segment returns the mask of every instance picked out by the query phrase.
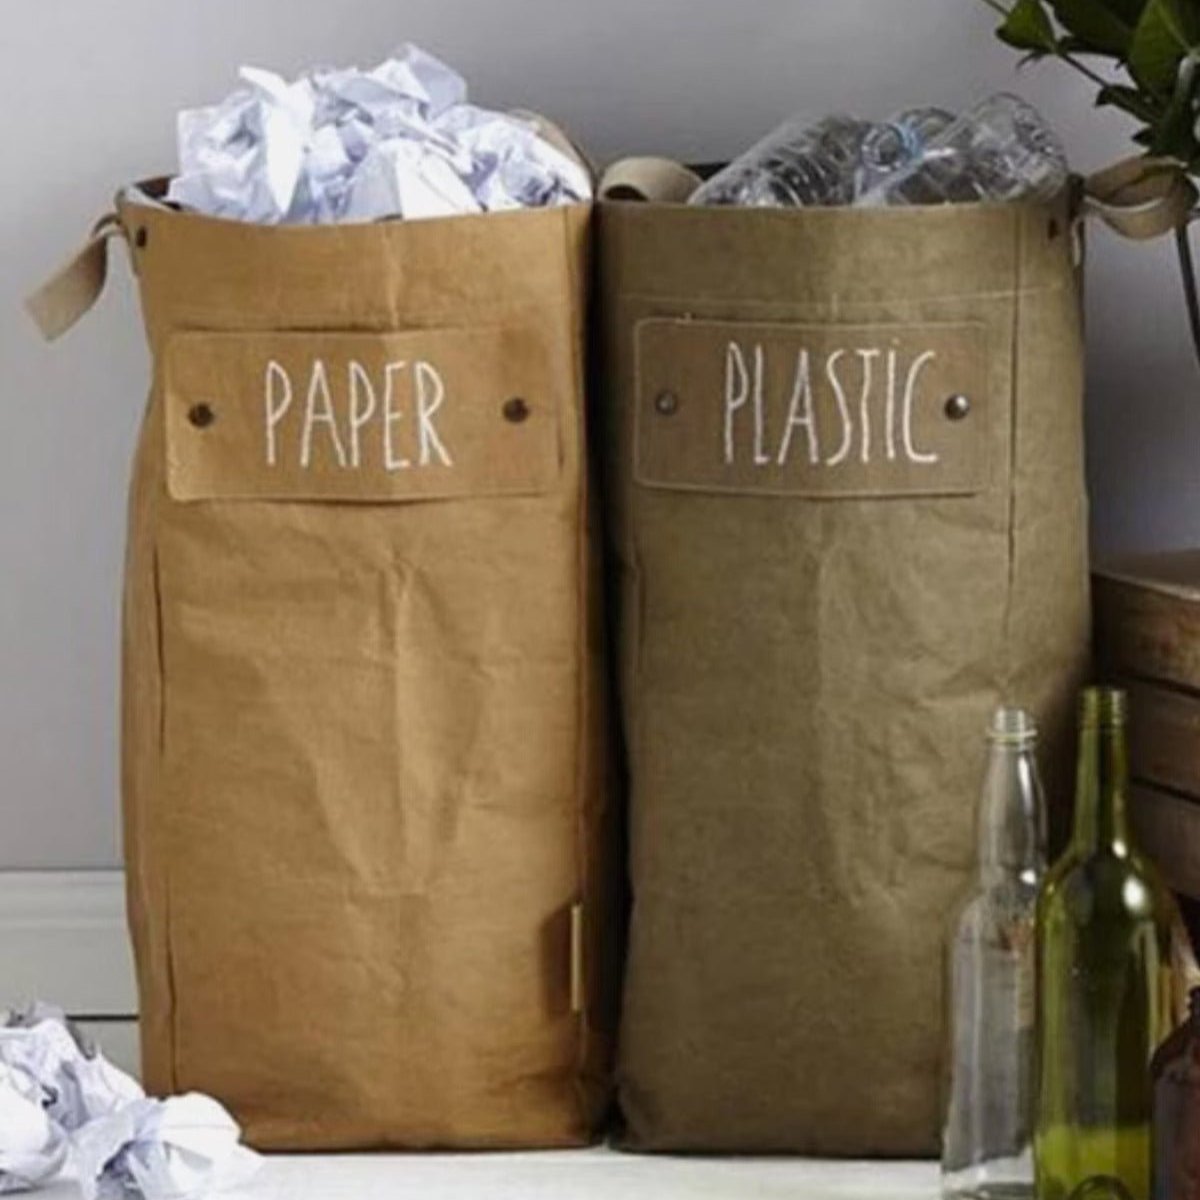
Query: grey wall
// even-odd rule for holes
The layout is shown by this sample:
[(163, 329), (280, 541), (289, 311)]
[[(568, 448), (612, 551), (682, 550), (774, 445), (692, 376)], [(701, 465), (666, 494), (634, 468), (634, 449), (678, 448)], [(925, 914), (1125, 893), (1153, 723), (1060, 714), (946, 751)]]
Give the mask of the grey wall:
[[(242, 61), (293, 71), (313, 62), (367, 63), (405, 38), (424, 44), (464, 71), (482, 103), (539, 108), (565, 124), (601, 158), (641, 151), (707, 159), (730, 155), (792, 110), (881, 112), (917, 101), (959, 106), (988, 91), (1015, 87), (1043, 108), (1061, 129), (1081, 170), (1097, 167), (1127, 151), (1121, 118), (1093, 110), (1085, 86), (1054, 64), (1014, 74), (1014, 56), (992, 42), (990, 12), (977, 0), (412, 0), (107, 0), (8, 0), (0, 30), (0, 98), (4, 133), (0, 183), (0, 385), (5, 413), (0, 449), (0, 755), (0, 867), (104, 867), (119, 862), (116, 783), (118, 605), (125, 481), (148, 369), (131, 290), (122, 264), (97, 312), (55, 348), (43, 347), (18, 309), (19, 297), (70, 248), (121, 182), (171, 169), (175, 110), (225, 95)], [(1089, 450), (1097, 549), (1160, 548), (1200, 540), (1200, 376), (1190, 357), (1170, 245), (1132, 246), (1098, 231), (1091, 260)]]

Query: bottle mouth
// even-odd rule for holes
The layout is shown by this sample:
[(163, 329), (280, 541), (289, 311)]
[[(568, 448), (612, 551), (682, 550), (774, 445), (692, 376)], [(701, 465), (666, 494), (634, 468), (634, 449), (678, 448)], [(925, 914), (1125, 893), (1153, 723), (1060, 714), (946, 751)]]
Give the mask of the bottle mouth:
[(993, 744), (1029, 746), (1036, 742), (1038, 734), (1035, 720), (1027, 710), (1017, 707), (1000, 707), (994, 711), (987, 739)]
[(1083, 690), (1080, 697), (1079, 716), (1081, 728), (1114, 728), (1124, 726), (1127, 720), (1128, 702), (1127, 693), (1122, 689), (1111, 687), (1090, 687)]

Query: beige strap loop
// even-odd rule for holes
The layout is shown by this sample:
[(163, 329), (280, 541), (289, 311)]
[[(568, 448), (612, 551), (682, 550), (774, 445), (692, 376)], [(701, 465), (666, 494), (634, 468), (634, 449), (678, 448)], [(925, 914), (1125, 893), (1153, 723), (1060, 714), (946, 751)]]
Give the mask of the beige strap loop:
[(670, 159), (654, 157), (632, 157), (620, 161), (609, 167), (602, 177), (599, 191), (602, 199), (627, 199), (668, 203), (684, 203), (701, 183), (700, 177), (693, 171)]
[(570, 1009), (573, 1014), (585, 1013), (587, 1007), (585, 966), (586, 962), (584, 908), (583, 903), (577, 903), (570, 908), (570, 970), (569, 979)]
[(1182, 165), (1175, 159), (1148, 157), (1134, 157), (1120, 162), (1089, 177), (1085, 182), (1085, 213), (1093, 213), (1118, 233), (1135, 240), (1152, 239), (1185, 225), (1189, 221), (1200, 194)]
[(108, 240), (115, 236), (124, 236), (124, 230), (115, 214), (109, 213), (100, 219), (93, 228), (87, 241), (80, 251), (25, 300), (25, 307), (47, 341), (55, 340), (76, 324), (95, 304), (103, 290), (107, 278)]

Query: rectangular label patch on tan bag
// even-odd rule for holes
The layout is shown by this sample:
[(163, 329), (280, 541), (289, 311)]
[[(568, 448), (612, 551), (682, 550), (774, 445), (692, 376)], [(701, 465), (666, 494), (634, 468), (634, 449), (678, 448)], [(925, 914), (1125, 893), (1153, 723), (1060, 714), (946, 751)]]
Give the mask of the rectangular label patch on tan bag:
[(560, 474), (559, 416), (561, 386), (548, 348), (535, 328), (489, 327), (385, 333), (178, 333), (169, 340), (164, 367), (169, 491), (175, 500), (260, 499), (384, 502), (469, 496), (534, 495), (550, 490)]
[(651, 318), (636, 326), (636, 478), (641, 484), (671, 489), (827, 497), (973, 494), (988, 485), (987, 335), (982, 324), (804, 325)]

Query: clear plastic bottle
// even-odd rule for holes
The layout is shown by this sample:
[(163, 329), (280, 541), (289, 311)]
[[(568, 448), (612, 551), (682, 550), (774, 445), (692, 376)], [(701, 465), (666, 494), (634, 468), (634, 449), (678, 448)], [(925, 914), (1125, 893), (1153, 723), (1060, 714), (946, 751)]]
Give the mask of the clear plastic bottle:
[(786, 121), (696, 190), (689, 202), (695, 205), (732, 205), (756, 207), (784, 207), (849, 204), (854, 200), (855, 178), (859, 166), (862, 143), (871, 126), (848, 116), (832, 115), (814, 125), (798, 117)]
[(921, 158), (929, 145), (942, 135), (955, 121), (954, 114), (936, 107), (920, 107), (900, 111), (879, 124), (869, 127), (862, 144), (855, 188), (856, 198), (877, 188), (893, 175)]
[(1046, 866), (1044, 802), (1035, 759), (1036, 727), (1028, 712), (1010, 707), (996, 711), (988, 737), (990, 749), (978, 815), (978, 866), (974, 890), (960, 914), (949, 945), (951, 1044), (948, 1101), (943, 1135), (942, 1188), (944, 1197), (966, 1198), (1032, 1197), (1034, 1173), (1032, 1147), (1035, 1107), (1035, 939), (1037, 895)]
[(1036, 109), (1014, 95), (1003, 93), (987, 98), (957, 118), (939, 108), (912, 108), (875, 125), (844, 115), (834, 115), (814, 124), (797, 117), (785, 122), (698, 189), (691, 198), (691, 204), (778, 207), (855, 204), (869, 206), (937, 204), (1053, 197), (1066, 183), (1069, 172), (1063, 148)]
[(857, 202), (865, 206), (912, 205), (1053, 198), (1066, 183), (1070, 172), (1061, 144), (1036, 109), (1017, 97), (1003, 92), (978, 103), (945, 128), (924, 148), (924, 152), (862, 194)]

